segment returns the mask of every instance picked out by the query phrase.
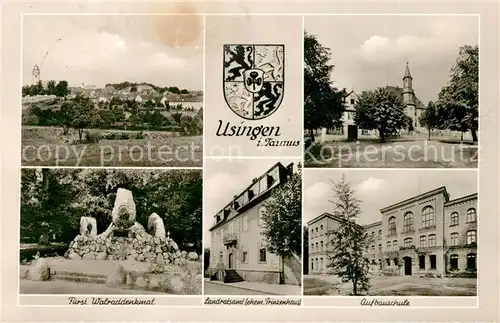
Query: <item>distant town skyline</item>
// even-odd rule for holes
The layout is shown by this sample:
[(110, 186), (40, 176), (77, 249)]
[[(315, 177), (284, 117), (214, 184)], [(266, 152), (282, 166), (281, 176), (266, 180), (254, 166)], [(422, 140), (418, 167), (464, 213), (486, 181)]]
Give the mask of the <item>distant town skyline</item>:
[(413, 86), (416, 95), (426, 106), (430, 100), (435, 101), (441, 89), (449, 80), (450, 70), (453, 66), (459, 53), (459, 47), (465, 45), (478, 45), (479, 37), (478, 17), (471, 15), (444, 16), (434, 15), (350, 15), (346, 16), (305, 16), (304, 27), (307, 33), (315, 35), (320, 43), (331, 50), (331, 64), (335, 65), (331, 77), (334, 86), (354, 91), (358, 94), (365, 90), (373, 90), (378, 87), (393, 86), (403, 87), (403, 78), (407, 61), (413, 78)]
[(40, 66), (40, 79), (44, 81), (55, 80), (55, 81), (66, 80), (71, 87), (78, 87), (84, 84), (103, 88), (106, 84), (123, 82), (142, 83), (150, 83), (160, 87), (175, 87), (195, 91), (203, 89), (203, 27), (200, 19), (194, 20), (189, 16), (77, 16), (42, 16), (25, 16), (23, 22), (23, 47), (22, 72), (23, 84), (32, 84), (32, 70), (35, 65)]

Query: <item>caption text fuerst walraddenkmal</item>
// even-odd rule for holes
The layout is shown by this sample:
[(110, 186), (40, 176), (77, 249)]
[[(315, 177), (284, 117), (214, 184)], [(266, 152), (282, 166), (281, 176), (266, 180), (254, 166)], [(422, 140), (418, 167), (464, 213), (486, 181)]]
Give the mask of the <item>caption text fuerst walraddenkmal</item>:
[[(115, 299), (104, 297), (84, 297), (80, 298), (74, 297), (68, 297), (68, 303), (71, 305), (119, 305), (117, 306), (124, 305), (155, 305), (155, 298), (144, 299), (132, 298), (121, 298)], [(89, 303), (89, 299), (91, 300)]]
[(204, 301), (204, 305), (225, 305), (248, 306), (300, 306), (301, 304), (301, 299), (288, 299), (290, 298), (283, 299), (279, 299), (267, 298), (263, 299), (251, 298), (213, 298), (207, 297)]

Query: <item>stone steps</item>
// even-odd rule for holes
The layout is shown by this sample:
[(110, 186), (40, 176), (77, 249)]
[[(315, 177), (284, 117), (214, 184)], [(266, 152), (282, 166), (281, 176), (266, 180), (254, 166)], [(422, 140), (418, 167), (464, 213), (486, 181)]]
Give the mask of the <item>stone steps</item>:
[(65, 270), (56, 270), (55, 274), (50, 278), (53, 280), (59, 280), (70, 281), (74, 282), (87, 283), (106, 284), (107, 276), (98, 274), (90, 274), (84, 273)]
[(81, 276), (65, 275), (57, 274), (53, 276), (52, 275), (51, 279), (57, 281), (68, 281), (82, 283), (106, 284), (106, 278), (94, 277), (89, 276), (85, 276), (79, 275)]

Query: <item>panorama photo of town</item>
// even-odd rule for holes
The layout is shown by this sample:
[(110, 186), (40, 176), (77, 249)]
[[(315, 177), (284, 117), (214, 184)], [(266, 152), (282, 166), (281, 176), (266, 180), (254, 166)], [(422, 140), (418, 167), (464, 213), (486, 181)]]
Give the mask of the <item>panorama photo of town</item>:
[(150, 17), (128, 16), (30, 16), (24, 19), (23, 50), (22, 123), (22, 164), (34, 166), (190, 166), (202, 166), (203, 101), (203, 69), (202, 26), (177, 40), (174, 34), (165, 37), (164, 32), (170, 26), (174, 31), (179, 18), (174, 16)]

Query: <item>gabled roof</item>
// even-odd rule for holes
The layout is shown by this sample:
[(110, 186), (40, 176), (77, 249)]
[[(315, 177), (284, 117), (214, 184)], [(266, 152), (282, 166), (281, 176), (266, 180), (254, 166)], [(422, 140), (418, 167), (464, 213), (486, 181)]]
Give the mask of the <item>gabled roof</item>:
[(421, 199), (429, 197), (440, 194), (443, 194), (445, 198), (445, 203), (449, 201), (449, 195), (447, 191), (445, 186), (443, 186), (436, 189), (426, 192), (405, 200), (396, 203), (381, 209), (380, 210), (381, 213), (383, 213), (403, 206), (417, 201)]

